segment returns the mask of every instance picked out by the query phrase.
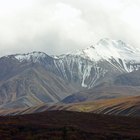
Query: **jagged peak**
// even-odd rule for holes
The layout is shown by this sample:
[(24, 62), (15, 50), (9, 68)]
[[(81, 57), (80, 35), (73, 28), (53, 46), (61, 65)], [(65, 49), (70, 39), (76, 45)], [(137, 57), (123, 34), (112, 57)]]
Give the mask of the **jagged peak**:
[(21, 62), (26, 60), (27, 61), (31, 61), (35, 62), (40, 60), (41, 59), (46, 58), (44, 57), (49, 57), (46, 53), (37, 51), (33, 51), (33, 52), (21, 54), (9, 55), (6, 57), (13, 57), (20, 61), (21, 61)]
[(92, 45), (89, 47), (85, 49), (76, 51), (77, 52), (72, 52), (65, 54), (57, 56), (49, 56), (45, 53), (43, 52), (39, 52), (35, 51), (30, 53), (25, 54), (21, 54), (11, 55), (13, 56), (20, 61), (27, 60), (31, 60), (35, 62), (40, 60), (41, 59), (46, 57), (50, 57), (54, 59), (63, 59), (63, 58), (71, 56), (72, 57), (76, 56), (77, 58), (78, 56), (81, 57), (94, 61), (98, 61), (102, 59), (106, 59), (107, 60), (113, 58), (119, 60), (117, 59), (130, 60), (136, 60), (140, 61), (139, 59), (140, 53), (140, 51), (132, 46), (128, 44), (127, 44), (121, 40), (113, 40), (108, 38), (104, 38), (99, 41), (98, 42), (96, 45)]
[(103, 38), (105, 39), (101, 39), (97, 44), (93, 46), (93, 45), (87, 48), (82, 50), (83, 51), (78, 51), (74, 54), (77, 55), (79, 55), (83, 57), (88, 58), (91, 60), (98, 61), (102, 59), (106, 59), (107, 60), (113, 58), (118, 59), (116, 60), (121, 59), (128, 61), (126, 60), (135, 60), (140, 61), (140, 57), (139, 59), (140, 54), (140, 50), (139, 50), (136, 48), (126, 43), (121, 40), (114, 40), (107, 38)]

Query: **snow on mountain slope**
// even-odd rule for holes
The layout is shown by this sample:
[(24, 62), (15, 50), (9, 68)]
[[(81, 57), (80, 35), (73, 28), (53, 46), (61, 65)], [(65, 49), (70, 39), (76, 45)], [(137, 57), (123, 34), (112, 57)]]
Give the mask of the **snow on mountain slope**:
[(124, 42), (120, 40), (116, 41), (116, 40), (105, 39), (101, 39), (95, 46), (92, 46), (88, 48), (81, 51), (76, 52), (75, 55), (79, 55), (83, 57), (87, 58), (94, 61), (98, 61), (102, 59), (106, 59), (106, 60), (114, 58), (117, 59), (122, 59), (122, 58), (127, 61), (131, 61), (133, 60), (137, 62), (140, 62), (140, 50), (137, 48), (135, 48), (129, 45), (130, 44), (125, 44)]
[(42, 52), (31, 52), (33, 53), (21, 54), (15, 54), (17, 55), (13, 56), (21, 62), (25, 60), (28, 61), (39, 62), (41, 58), (42, 59), (48, 56), (46, 55), (48, 54), (46, 54)]
[[(22, 101), (25, 106), (30, 104), (27, 99), (18, 100), (16, 99), (21, 99), (22, 96), (27, 94), (32, 95), (33, 104), (36, 103), (36, 99), (38, 99), (45, 103), (52, 102), (52, 103), (60, 101), (66, 97), (76, 92), (82, 91), (86, 89), (90, 89), (96, 86), (96, 87), (105, 83), (108, 85), (113, 85), (116, 77), (120, 76), (119, 79), (119, 85), (122, 85), (124, 82), (129, 84), (128, 79), (125, 75), (130, 72), (140, 69), (140, 50), (129, 45), (121, 41), (117, 41), (108, 39), (102, 39), (95, 45), (83, 50), (58, 56), (50, 56), (45, 53), (41, 52), (34, 52), (26, 54), (20, 54), (5, 56), (0, 58), (0, 86), (1, 104), (6, 103), (10, 103), (8, 107), (14, 105), (19, 105), (18, 103)], [(136, 72), (136, 77), (133, 81), (137, 84), (139, 80)]]
[(37, 63), (36, 62), (41, 64), (48, 70), (54, 73), (64, 79), (65, 79), (71, 83), (75, 86), (80, 88), (81, 86), (85, 88), (90, 88), (96, 85), (102, 81), (108, 79), (109, 79), (120, 74), (125, 73), (131, 72), (140, 68), (140, 50), (129, 45), (124, 43), (123, 41), (119, 40), (118, 41), (105, 38), (106, 39), (101, 39), (97, 44), (86, 49), (81, 50), (73, 53), (68, 53), (63, 55), (57, 56), (48, 56), (47, 54), (40, 52), (36, 52), (20, 55), (14, 55), (12, 56), (21, 62), (26, 61)]
[[(136, 48), (133, 47), (128, 44), (127, 44), (120, 40), (116, 41), (117, 40), (113, 40), (106, 38), (105, 39), (101, 39), (95, 46), (91, 46), (85, 49), (76, 51), (77, 52), (71, 53), (70, 53), (58, 56), (52, 56), (52, 58), (56, 59), (63, 58), (66, 56), (71, 56), (69, 55), (75, 56), (79, 56), (92, 61), (97, 62), (101, 60), (105, 60), (110, 61), (111, 59), (115, 59), (118, 63), (120, 63), (119, 61), (120, 59), (124, 61), (125, 63), (127, 62), (136, 63), (140, 63), (140, 49)], [(22, 61), (26, 60), (28, 61), (39, 62), (41, 58), (42, 59), (46, 57), (50, 57), (48, 55), (42, 52), (31, 52), (33, 53), (22, 54), (18, 54), (14, 56), (17, 59), (22, 62)]]
[(79, 56), (80, 57), (75, 57), (71, 55), (68, 55), (60, 59), (55, 60), (55, 66), (60, 75), (65, 79), (66, 79), (71, 82), (75, 85), (79, 86), (79, 85), (85, 88), (86, 87), (91, 88), (89, 87), (93, 87), (95, 83), (96, 83), (99, 78), (103, 77), (106, 72), (106, 70), (101, 67), (98, 66), (95, 62), (91, 61), (90, 61)]
[(115, 66), (119, 67), (124, 70), (128, 72), (132, 72), (133, 70), (137, 70), (139, 69), (140, 57), (140, 49), (136, 48), (133, 47), (128, 44), (127, 44), (120, 40), (116, 41), (117, 40), (106, 39), (102, 39), (94, 46), (92, 46), (86, 49), (81, 50), (83, 51), (78, 51), (75, 53), (73, 53), (73, 55), (80, 56), (86, 59), (88, 59), (92, 61), (97, 62), (104, 60), (108, 61), (110, 63)]
[(117, 40), (103, 39), (102, 39), (94, 46), (89, 47), (89, 48), (78, 51), (71, 53), (69, 53), (55, 57), (56, 58), (55, 63), (56, 69), (59, 71), (63, 78), (67, 79), (68, 81), (77, 82), (83, 87), (87, 87), (90, 88), (94, 86), (101, 81), (112, 77), (119, 74), (131, 72), (140, 68), (140, 50), (129, 45), (120, 40), (116, 41)]

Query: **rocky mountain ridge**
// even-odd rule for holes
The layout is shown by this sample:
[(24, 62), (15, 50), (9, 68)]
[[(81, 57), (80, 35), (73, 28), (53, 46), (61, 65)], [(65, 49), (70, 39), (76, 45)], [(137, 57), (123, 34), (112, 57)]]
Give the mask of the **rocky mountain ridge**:
[[(53, 103), (60, 102), (64, 99), (80, 91), (91, 89), (103, 83), (114, 84), (121, 84), (123, 80), (121, 75), (132, 73), (139, 70), (140, 66), (140, 50), (129, 45), (121, 41), (117, 41), (108, 39), (102, 39), (95, 45), (83, 50), (65, 54), (58, 56), (50, 56), (45, 53), (41, 52), (34, 52), (26, 54), (22, 54), (10, 55), (2, 57), (0, 59), (0, 105), (8, 108), (10, 106), (14, 108), (20, 106), (20, 107), (31, 106), (37, 105), (41, 103)], [(128, 78), (125, 78), (126, 83)], [(135, 82), (140, 80), (136, 79)], [(140, 86), (138, 83), (137, 86)], [(114, 82), (116, 79), (116, 83)], [(115, 78), (118, 77), (118, 79)]]

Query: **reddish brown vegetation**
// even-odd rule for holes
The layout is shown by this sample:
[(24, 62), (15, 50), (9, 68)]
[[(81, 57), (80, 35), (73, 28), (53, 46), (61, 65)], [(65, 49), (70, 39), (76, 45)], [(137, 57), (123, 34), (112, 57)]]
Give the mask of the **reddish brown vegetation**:
[(54, 111), (50, 112), (46, 112), (35, 114), (26, 115), (9, 117), (0, 117), (0, 139), (5, 140), (20, 140), (73, 140), (110, 140), (114, 139), (119, 140), (123, 139), (127, 140), (136, 139), (140, 139), (140, 118), (121, 117), (115, 116), (100, 115), (89, 113), (68, 112), (62, 111)]

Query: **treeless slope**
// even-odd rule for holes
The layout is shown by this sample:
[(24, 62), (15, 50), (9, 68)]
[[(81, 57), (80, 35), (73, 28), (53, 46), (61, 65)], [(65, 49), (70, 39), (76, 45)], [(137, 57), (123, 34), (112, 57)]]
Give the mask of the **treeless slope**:
[(140, 116), (140, 96), (136, 96), (132, 97), (126, 97), (114, 99), (103, 100), (92, 102), (83, 102), (75, 104), (73, 104), (65, 106), (66, 105), (59, 107), (61, 106), (57, 107), (61, 110), (68, 110), (84, 112), (88, 112), (101, 113), (105, 114), (122, 115), (127, 115), (136, 116)]
[(73, 87), (68, 83), (59, 77), (50, 72), (47, 72), (43, 67), (36, 65), (38, 66), (36, 66), (29, 68), (26, 69), (5, 81), (0, 85), (0, 102), (1, 108), (21, 108), (28, 107), (37, 106), (43, 103), (55, 103), (70, 95), (71, 93), (75, 91)]
[(65, 98), (62, 102), (65, 103), (75, 103), (87, 101), (101, 100), (104, 99), (104, 100), (107, 99), (122, 97), (131, 96), (140, 96), (140, 86), (123, 86), (109, 85), (109, 83), (103, 83), (91, 89), (86, 90), (75, 93)]
[(14, 109), (1, 109), (0, 111), (0, 115), (13, 115), (28, 114), (40, 112), (58, 110), (68, 111), (83, 112), (90, 112), (98, 114), (106, 114), (115, 115), (132, 116), (140, 116), (140, 96), (135, 96), (131, 97), (126, 97), (114, 99), (110, 99), (97, 101), (87, 102), (83, 102), (71, 104), (57, 104), (53, 105), (41, 104), (39, 106), (29, 107)]
[(5, 139), (12, 140), (46, 140), (60, 140), (58, 139), (65, 140), (113, 140), (111, 139), (120, 140), (130, 140), (134, 139), (135, 140), (139, 140), (140, 138), (140, 118), (121, 117), (115, 116), (103, 115), (99, 115), (92, 113), (69, 112), (65, 111), (53, 111), (49, 112), (48, 110), (48, 112), (26, 115), (16, 116), (0, 117), (0, 139), (7, 140)]

